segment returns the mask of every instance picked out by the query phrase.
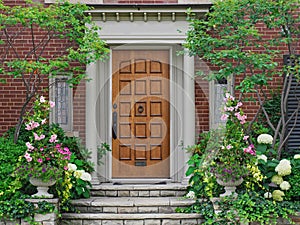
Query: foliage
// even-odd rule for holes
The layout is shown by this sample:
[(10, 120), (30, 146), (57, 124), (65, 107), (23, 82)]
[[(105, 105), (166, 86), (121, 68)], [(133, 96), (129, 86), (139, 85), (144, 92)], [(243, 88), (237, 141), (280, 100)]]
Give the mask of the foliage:
[(289, 216), (294, 214), (297, 207), (296, 205), (285, 202), (280, 203), (271, 201), (266, 199), (255, 192), (241, 192), (235, 200), (229, 197), (225, 198), (221, 198), (220, 201), (216, 202), (221, 211), (214, 215), (210, 222), (203, 224), (239, 224), (247, 222), (257, 222), (260, 224), (276, 224), (277, 218), (284, 218), (290, 220)]
[[(92, 9), (84, 4), (73, 4), (68, 1), (60, 1), (55, 4), (51, 4), (47, 7), (40, 3), (31, 0), (27, 0), (25, 5), (7, 6), (0, 2), (0, 10), (1, 8), (0, 20), (1, 32), (0, 71), (4, 76), (12, 78), (21, 79), (25, 88), (25, 92), (23, 105), (20, 111), (19, 120), (15, 132), (15, 142), (18, 140), (19, 133), (27, 107), (31, 100), (40, 91), (48, 78), (53, 78), (60, 75), (68, 76), (68, 81), (71, 86), (78, 84), (82, 80), (87, 79), (85, 65), (100, 59), (105, 59), (109, 51), (105, 44), (99, 37), (100, 28), (93, 23), (92, 18), (86, 11)], [(29, 38), (25, 47), (22, 51), (18, 51), (19, 46), (23, 46), (24, 36)], [(54, 48), (52, 48), (53, 43), (60, 43)]]
[[(4, 208), (2, 217), (9, 218), (15, 218), (15, 214), (23, 218), (34, 213), (49, 212), (53, 206), (45, 204), (40, 206), (32, 212), (31, 207), (29, 211), (26, 215), (22, 208), (30, 207), (30, 203), (25, 202), (24, 197), (30, 198), (27, 194), (34, 194), (34, 187), (28, 183), (28, 177), (23, 173), (24, 177), (19, 176), (20, 169), (19, 168), (29, 163), (24, 156), (29, 152), (30, 156), (27, 155), (27, 158), (32, 157), (30, 162), (34, 160), (36, 155), (32, 153), (35, 150), (29, 150), (31, 145), (38, 149), (43, 148), (42, 155), (36, 159), (47, 157), (43, 154), (48, 150), (44, 147), (50, 144), (51, 154), (55, 154), (51, 146), (58, 146), (56, 141), (60, 140), (60, 149), (64, 149), (68, 147), (73, 150), (69, 160), (65, 160), (66, 164), (60, 165), (61, 172), (55, 174), (56, 184), (50, 190), (54, 195), (60, 199), (60, 208), (65, 211), (70, 209), (70, 199), (83, 198), (90, 197), (91, 177), (90, 173), (94, 171), (93, 165), (89, 160), (90, 153), (80, 143), (79, 139), (74, 137), (67, 137), (62, 129), (56, 124), (48, 125), (50, 103), (41, 96), (34, 102), (34, 113), (26, 115), (27, 121), (20, 134), (21, 138), (16, 145), (13, 142), (12, 132), (5, 133), (5, 138), (0, 139), (1, 150), (0, 155), (1, 166), (6, 168), (0, 171), (1, 182), (0, 191), (0, 201), (3, 201), (3, 206), (13, 205), (16, 208), (12, 215), (9, 207)], [(15, 202), (21, 206), (11, 204), (11, 199), (21, 199)], [(76, 171), (72, 171), (71, 163), (77, 166)], [(33, 166), (41, 166), (42, 162), (33, 164)], [(68, 153), (63, 156), (63, 162), (65, 157), (69, 157)], [(57, 166), (54, 162), (50, 164), (52, 167)], [(53, 176), (51, 172), (49, 175)], [(45, 179), (49, 177), (46, 175)]]
[(198, 199), (209, 198), (215, 196), (217, 196), (222, 191), (221, 187), (217, 185), (216, 181), (216, 177), (209, 173), (201, 167), (201, 163), (203, 162), (203, 158), (199, 155), (197, 154), (193, 154), (195, 155), (191, 156), (188, 162), (189, 167), (185, 175), (190, 176), (189, 183), (190, 184), (187, 189), (187, 190), (189, 194), (193, 193), (194, 197), (192, 197)]
[[(275, 128), (277, 126), (281, 116), (281, 94), (279, 90), (275, 91), (271, 91), (271, 95), (270, 98), (266, 99), (264, 103), (264, 107), (267, 114), (270, 115), (269, 118), (271, 123), (274, 124)], [(259, 123), (263, 125), (264, 127), (268, 127), (267, 119), (265, 115), (264, 114), (260, 114), (258, 119)], [(272, 135), (274, 135), (274, 131), (270, 130), (269, 132), (267, 131), (261, 133), (269, 133)]]
[(99, 166), (102, 162), (101, 160), (107, 153), (107, 152), (111, 151), (111, 149), (109, 145), (110, 144), (108, 144), (104, 142), (102, 143), (101, 144), (101, 145), (97, 147), (98, 160), (98, 164)]
[[(204, 155), (193, 154), (188, 161), (189, 166), (186, 175), (191, 175), (190, 180), (190, 184), (187, 190), (186, 197), (196, 200), (193, 205), (183, 209), (178, 207), (177, 212), (188, 213), (200, 213), (204, 218), (204, 224), (243, 224), (249, 222), (256, 222), (260, 224), (276, 224), (277, 218), (284, 218), (290, 221), (290, 216), (300, 210), (299, 191), (300, 154), (293, 156), (288, 159), (283, 159), (280, 161), (272, 157), (276, 156), (276, 152), (270, 147), (273, 141), (273, 137), (267, 134), (262, 134), (257, 137), (257, 141), (254, 143), (256, 147), (257, 158), (254, 163), (247, 166), (249, 173), (245, 178), (244, 184), (238, 187), (238, 197), (232, 196), (217, 198), (222, 191), (221, 187), (216, 181), (216, 177), (203, 169), (203, 164), (205, 164), (205, 152), (211, 150), (208, 148), (210, 140), (203, 146), (200, 152), (204, 151)], [(210, 130), (210, 136), (214, 137), (214, 132)]]
[(40, 214), (44, 214), (54, 212), (55, 208), (56, 207), (52, 204), (46, 201), (41, 201), (37, 203), (37, 206), (34, 205), (34, 203), (28, 201), (24, 198), (28, 198), (28, 196), (19, 194), (12, 195), (10, 199), (5, 200), (0, 200), (0, 219), (11, 220), (19, 219), (20, 218), (24, 219), (28, 221), (34, 222), (33, 217), (33, 215), (38, 213)]
[(49, 109), (54, 106), (54, 103), (50, 101), (46, 101), (44, 97), (42, 96), (34, 102), (34, 110), (33, 114), (28, 114), (26, 117), (26, 127), (25, 129), (31, 132), (31, 136), (29, 136), (30, 141), (26, 142), (27, 150), (23, 156), (19, 158), (19, 160), (16, 172), (16, 176), (27, 179), (26, 178), (30, 177), (39, 178), (45, 181), (52, 180), (58, 180), (67, 169), (67, 165), (70, 159), (71, 153), (68, 147), (63, 147), (61, 142), (60, 144), (57, 139), (57, 135), (52, 129), (51, 133), (45, 133), (44, 126), (49, 118)]
[(270, 149), (270, 143), (262, 143), (258, 136), (257, 152), (258, 156), (258, 167), (261, 172), (264, 176), (264, 179), (262, 180), (264, 195), (268, 198), (272, 198), (277, 201), (284, 201), (282, 200), (295, 201), (300, 200), (299, 196), (300, 186), (299, 182), (300, 172), (300, 154), (290, 156), (290, 158), (286, 159), (278, 160), (275, 158), (273, 149)]
[(3, 138), (1, 136), (0, 141), (0, 201), (10, 199), (22, 185), (17, 178), (11, 176), (11, 175), (14, 171), (14, 166), (17, 163), (19, 156), (23, 155), (27, 147), (14, 144), (11, 139)]
[[(298, 16), (299, 4), (298, 0), (277, 1), (267, 0), (232, 0), (228, 1), (216, 0), (212, 6), (210, 11), (205, 18), (197, 19), (190, 10), (189, 12), (190, 20), (190, 28), (187, 33), (186, 43), (183, 46), (188, 49), (190, 55), (197, 55), (200, 59), (205, 61), (212, 70), (208, 74), (202, 73), (205, 79), (211, 80), (230, 79), (234, 85), (234, 90), (240, 94), (238, 99), (251, 99), (255, 100), (256, 109), (249, 125), (246, 134), (250, 133), (253, 124), (256, 120), (261, 112), (264, 114), (264, 119), (274, 135), (273, 148), (277, 150), (277, 158), (279, 159), (288, 137), (295, 126), (291, 119), (298, 115), (300, 104), (291, 113), (287, 114), (287, 94), (295, 95), (291, 90), (291, 81), (296, 78), (299, 80), (299, 64), (296, 59), (294, 67), (291, 63), (282, 67), (278, 62), (283, 54), (289, 55), (293, 61), (298, 50), (299, 36), (300, 31), (299, 27), (300, 17)], [(275, 97), (269, 94), (269, 90), (274, 88), (279, 88), (281, 94), (275, 98), (280, 99), (275, 107), (276, 111), (276, 116), (280, 119), (275, 119), (274, 111), (270, 109), (269, 99)], [(287, 75), (281, 79), (284, 81), (278, 87), (269, 85), (276, 79), (273, 79), (284, 74)], [(293, 128), (288, 130), (288, 125)], [(281, 114), (277, 114), (279, 108)], [(296, 95), (295, 100), (299, 99)], [(279, 140), (278, 144), (275, 142)]]

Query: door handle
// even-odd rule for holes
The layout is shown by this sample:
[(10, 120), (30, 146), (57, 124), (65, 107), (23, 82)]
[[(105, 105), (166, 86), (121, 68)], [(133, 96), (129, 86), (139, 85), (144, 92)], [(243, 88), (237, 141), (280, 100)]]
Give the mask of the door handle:
[(112, 137), (113, 139), (117, 139), (117, 129), (118, 125), (117, 122), (117, 112), (113, 112), (113, 118), (112, 133)]

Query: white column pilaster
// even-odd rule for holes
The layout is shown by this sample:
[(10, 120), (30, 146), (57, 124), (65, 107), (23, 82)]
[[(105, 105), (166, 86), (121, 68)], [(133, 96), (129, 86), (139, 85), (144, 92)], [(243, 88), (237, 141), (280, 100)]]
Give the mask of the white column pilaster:
[(94, 185), (100, 183), (97, 174), (97, 163), (98, 159), (97, 150), (97, 134), (98, 134), (96, 122), (96, 112), (97, 92), (96, 65), (97, 64), (93, 63), (87, 66), (87, 74), (91, 81), (87, 82), (86, 83), (86, 148), (92, 152), (91, 156), (91, 160), (95, 167), (95, 171), (92, 174), (92, 179), (91, 183)]
[[(194, 57), (191, 57), (187, 55), (184, 55), (184, 61), (183, 65), (184, 75), (184, 115), (183, 130), (183, 134), (184, 138), (183, 143), (185, 147), (196, 144), (195, 143), (195, 105), (194, 78)], [(189, 160), (190, 154), (185, 151), (184, 154), (184, 163), (185, 161), (184, 170), (184, 175), (182, 180), (182, 184), (186, 185), (188, 184), (188, 180), (189, 178), (185, 176), (185, 172), (186, 172), (188, 168), (187, 161)]]

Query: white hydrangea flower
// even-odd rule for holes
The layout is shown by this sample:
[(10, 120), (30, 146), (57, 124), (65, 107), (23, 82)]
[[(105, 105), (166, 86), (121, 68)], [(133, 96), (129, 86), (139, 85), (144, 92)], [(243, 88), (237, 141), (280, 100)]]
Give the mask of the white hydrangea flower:
[(195, 199), (195, 192), (193, 191), (189, 191), (187, 195), (185, 196), (190, 199)]
[(291, 173), (291, 166), (290, 161), (286, 159), (282, 159), (276, 167), (275, 170), (278, 174), (279, 176), (283, 176), (290, 175)]
[(285, 193), (280, 190), (274, 190), (272, 194), (273, 199), (276, 201), (283, 201), (283, 196), (286, 196), (283, 194)]
[(266, 192), (265, 194), (264, 192), (264, 198), (268, 198), (266, 199), (272, 198), (272, 194), (270, 192)]
[(267, 134), (260, 134), (257, 138), (257, 142), (260, 144), (272, 144), (273, 140), (273, 137), (271, 135)]
[(86, 172), (83, 172), (80, 178), (82, 180), (87, 181), (91, 181), (91, 179), (92, 179), (90, 174)]
[(72, 172), (76, 171), (77, 170), (77, 166), (75, 164), (69, 163), (68, 164), (68, 170)]
[(271, 182), (275, 184), (279, 185), (283, 182), (283, 178), (282, 177), (278, 175), (274, 175), (271, 179)]
[(259, 160), (260, 159), (266, 162), (267, 162), (267, 156), (263, 154), (261, 155), (257, 155), (257, 159)]
[(280, 184), (281, 191), (282, 190), (289, 190), (291, 186), (289, 183), (290, 182), (284, 181)]
[(82, 175), (85, 171), (83, 170), (76, 170), (74, 173), (75, 178), (80, 179)]
[(296, 154), (295, 156), (294, 154), (294, 159), (300, 159), (300, 154)]

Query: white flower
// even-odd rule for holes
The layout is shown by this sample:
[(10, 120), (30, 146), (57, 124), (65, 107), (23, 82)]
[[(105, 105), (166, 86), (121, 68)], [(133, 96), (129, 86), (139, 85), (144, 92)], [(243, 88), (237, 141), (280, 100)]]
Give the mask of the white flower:
[(40, 102), (43, 103), (45, 102), (45, 99), (42, 95), (40, 98)]
[(257, 155), (257, 159), (259, 160), (260, 159), (266, 162), (267, 162), (267, 156), (263, 154), (261, 155)]
[(285, 196), (283, 192), (279, 190), (274, 190), (272, 194), (273, 199), (276, 201), (283, 201), (283, 196)]
[(271, 179), (271, 182), (275, 184), (279, 185), (283, 182), (283, 178), (282, 177), (278, 175), (274, 175)]
[(187, 195), (185, 196), (190, 199), (195, 199), (195, 192), (193, 191), (189, 191)]
[(86, 172), (83, 172), (81, 175), (80, 179), (86, 181), (91, 181), (91, 179), (92, 179), (90, 174)]
[(300, 159), (300, 154), (296, 154), (295, 156), (294, 154), (294, 159)]
[(280, 184), (281, 191), (282, 190), (289, 190), (291, 186), (289, 183), (290, 182), (284, 181)]
[(76, 171), (77, 170), (77, 166), (75, 164), (69, 163), (68, 164), (68, 170), (72, 172)]
[(272, 144), (273, 140), (273, 137), (271, 135), (267, 134), (260, 134), (257, 138), (257, 142), (260, 144)]
[(75, 178), (80, 179), (82, 175), (85, 171), (83, 170), (76, 170), (74, 173)]
[(283, 176), (285, 176), (291, 174), (291, 165), (289, 160), (285, 159), (283, 159), (283, 161), (282, 159), (276, 167), (275, 170), (278, 174), (278, 175)]
[(266, 192), (265, 194), (264, 192), (264, 198), (268, 198), (266, 199), (271, 198), (272, 198), (272, 194), (270, 192)]

